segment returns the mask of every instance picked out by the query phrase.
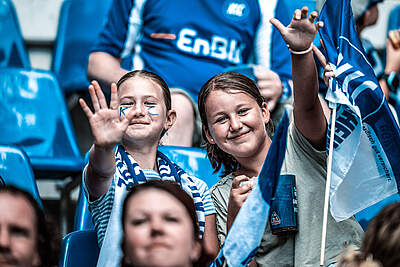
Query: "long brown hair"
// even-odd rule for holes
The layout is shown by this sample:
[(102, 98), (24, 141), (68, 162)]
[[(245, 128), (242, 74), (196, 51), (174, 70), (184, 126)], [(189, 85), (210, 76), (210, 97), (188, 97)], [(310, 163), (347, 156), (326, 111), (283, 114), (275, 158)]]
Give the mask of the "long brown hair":
[[(216, 174), (223, 166), (224, 169), (223, 176), (238, 170), (239, 164), (233, 156), (223, 151), (215, 144), (209, 143), (206, 137), (206, 131), (209, 132), (208, 124), (205, 105), (207, 98), (212, 91), (220, 90), (225, 92), (236, 91), (243, 92), (254, 98), (260, 108), (265, 101), (254, 81), (244, 75), (233, 72), (226, 72), (214, 76), (203, 85), (199, 94), (198, 101), (198, 106), (203, 127), (202, 128), (202, 135), (205, 142), (205, 146), (207, 151), (207, 155)], [(273, 132), (273, 126), (271, 120), (266, 126), (267, 133), (270, 137)]]

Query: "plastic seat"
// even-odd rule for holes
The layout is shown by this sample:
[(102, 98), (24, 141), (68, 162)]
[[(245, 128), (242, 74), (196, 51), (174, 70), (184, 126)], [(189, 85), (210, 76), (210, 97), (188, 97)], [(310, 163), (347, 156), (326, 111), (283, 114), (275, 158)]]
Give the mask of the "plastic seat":
[(95, 231), (76, 231), (67, 235), (63, 238), (62, 245), (61, 253), (59, 263), (59, 267), (95, 267), (97, 263), (97, 259), (99, 254), (99, 249), (97, 243), (97, 237)]
[(395, 6), (390, 12), (388, 22), (387, 31), (398, 29), (400, 28), (400, 5)]
[(2, 131), (0, 131), (0, 142), (3, 144), (12, 144), (17, 145), (24, 149), (28, 156), (35, 172), (37, 178), (54, 178), (58, 176), (62, 178), (72, 173), (81, 171), (83, 166), (83, 160), (80, 154), (75, 138), (63, 96), (56, 80), (52, 74), (46, 71), (28, 70), (13, 68), (9, 68), (0, 70), (0, 120), (2, 127)]
[(37, 201), (42, 209), (43, 207), (39, 194), (37, 186), (33, 172), (28, 158), (25, 152), (17, 147), (13, 146), (0, 146), (0, 176), (4, 185), (12, 185), (16, 187), (20, 188), (30, 193)]
[(370, 222), (377, 213), (386, 206), (392, 203), (400, 201), (400, 196), (397, 192), (397, 194), (394, 194), (387, 198), (363, 210), (357, 213), (355, 216), (357, 220), (360, 224), (365, 231), (367, 227)]
[[(205, 149), (191, 147), (169, 146), (160, 146), (159, 150), (170, 158), (170, 160), (178, 165), (182, 168), (189, 174), (204, 180), (210, 189), (219, 179), (221, 172), (213, 175), (213, 169), (206, 155)], [(88, 203), (83, 191), (82, 184), (81, 186), (75, 214), (74, 226), (74, 230), (90, 230), (94, 229), (91, 214), (88, 208)], [(88, 159), (88, 153), (85, 158), (86, 163)]]
[(111, 5), (112, 0), (65, 0), (62, 5), (60, 14), (51, 70), (56, 75), (61, 87), (65, 92), (82, 91), (86, 91), (89, 84), (86, 77), (86, 71), (88, 63), (88, 58), (90, 50), (94, 43), (104, 23), (106, 16)]
[(18, 18), (11, 0), (0, 0), (0, 68), (7, 67), (17, 67), (30, 68), (30, 64), (28, 54), (26, 49), (24, 43), (20, 28)]
[[(36, 178), (63, 179), (64, 184), (61, 189), (60, 209), (61, 219), (61, 231), (66, 234), (68, 230), (67, 221), (70, 192), (80, 181), (79, 177), (83, 167), (83, 160), (78, 148), (63, 95), (54, 76), (50, 73), (45, 71), (19, 69), (14, 68), (5, 68), (0, 71), (0, 122), (2, 126), (0, 133), (0, 143), (16, 145), (22, 148), (28, 154)], [(77, 178), (70, 181), (64, 180), (67, 176)]]

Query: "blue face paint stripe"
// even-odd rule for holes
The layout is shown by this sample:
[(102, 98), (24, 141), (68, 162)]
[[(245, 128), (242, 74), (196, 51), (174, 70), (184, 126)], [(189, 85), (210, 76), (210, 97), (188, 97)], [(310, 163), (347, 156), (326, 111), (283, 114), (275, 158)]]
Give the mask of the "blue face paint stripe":
[(125, 112), (123, 112), (127, 109), (130, 109), (128, 108), (120, 107), (120, 117), (122, 115), (126, 116)]
[(155, 106), (148, 106), (147, 108), (146, 106), (147, 113), (150, 115), (155, 116), (157, 116), (160, 115), (153, 110), (157, 107)]

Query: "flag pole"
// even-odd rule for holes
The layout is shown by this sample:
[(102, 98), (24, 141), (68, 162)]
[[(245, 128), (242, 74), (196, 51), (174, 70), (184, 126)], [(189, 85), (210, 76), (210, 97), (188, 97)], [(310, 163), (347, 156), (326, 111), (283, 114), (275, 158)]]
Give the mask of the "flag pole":
[(336, 103), (332, 111), (331, 122), (330, 136), (329, 151), (327, 169), (327, 176), (326, 180), (325, 197), (324, 204), (323, 221), (322, 230), (321, 247), (320, 262), (320, 266), (324, 265), (325, 250), (326, 238), (327, 223), (328, 213), (329, 199), (329, 195), (331, 179), (332, 161), (333, 155), (334, 133), (335, 133), (336, 111)]

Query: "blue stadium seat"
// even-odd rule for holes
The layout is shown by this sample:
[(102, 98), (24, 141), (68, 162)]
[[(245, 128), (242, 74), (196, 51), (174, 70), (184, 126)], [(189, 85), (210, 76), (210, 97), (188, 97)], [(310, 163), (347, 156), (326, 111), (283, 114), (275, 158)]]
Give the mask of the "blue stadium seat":
[(391, 11), (389, 15), (388, 23), (387, 27), (387, 31), (398, 29), (400, 28), (400, 5), (394, 7)]
[(86, 91), (89, 84), (86, 77), (86, 71), (88, 63), (88, 58), (90, 50), (103, 26), (106, 16), (111, 5), (112, 0), (67, 0), (63, 2), (60, 13), (58, 28), (51, 70), (55, 73), (61, 87), (65, 92), (82, 91)]
[(14, 7), (11, 0), (0, 0), (0, 68), (7, 67), (17, 67), (30, 68), (30, 64), (28, 54), (24, 44), (23, 38), (20, 29), (17, 15)]
[(355, 216), (357, 220), (360, 224), (364, 230), (365, 230), (370, 222), (377, 213), (386, 206), (392, 203), (400, 201), (400, 195), (398, 194), (394, 194), (389, 197), (365, 209), (357, 213)]
[(63, 95), (54, 76), (49, 72), (34, 70), (28, 70), (13, 68), (7, 68), (0, 71), (0, 121), (3, 130), (0, 133), (0, 143), (5, 144), (12, 144), (20, 146), (27, 153), (37, 178), (50, 178), (58, 176), (62, 178), (72, 173), (81, 171), (83, 166), (83, 161), (78, 148), (65, 103)]
[(97, 263), (97, 259), (99, 254), (99, 249), (97, 243), (97, 237), (95, 231), (76, 231), (67, 235), (63, 238), (62, 245), (61, 253), (59, 263), (59, 267), (95, 267)]
[(14, 68), (5, 68), (0, 71), (0, 122), (2, 126), (0, 133), (0, 144), (12, 144), (20, 147), (28, 154), (36, 178), (61, 179), (65, 182), (61, 189), (60, 209), (61, 219), (61, 233), (68, 233), (68, 226), (67, 221), (70, 193), (73, 188), (78, 185), (80, 179), (63, 180), (67, 177), (79, 177), (83, 167), (83, 160), (78, 148), (63, 95), (54, 76), (50, 73), (45, 71), (29, 70)]
[(213, 174), (213, 169), (207, 157), (206, 150), (204, 149), (193, 147), (169, 146), (160, 146), (159, 150), (170, 158), (170, 160), (178, 165), (189, 174), (197, 177), (205, 181), (209, 188), (210, 188), (219, 180), (220, 172), (217, 174)]
[[(192, 147), (166, 146), (160, 146), (159, 149), (162, 153), (166, 154), (171, 160), (184, 169), (188, 173), (204, 180), (210, 189), (219, 179), (221, 172), (214, 174), (210, 162), (206, 156), (206, 152), (204, 149)], [(91, 218), (91, 214), (88, 208), (88, 204), (81, 185), (76, 211), (75, 213), (74, 230), (92, 230), (94, 227)], [(88, 159), (88, 152), (85, 158), (86, 163)]]
[(28, 192), (38, 201), (39, 205), (43, 208), (42, 204), (35, 179), (29, 160), (25, 152), (17, 147), (13, 146), (6, 146), (0, 145), (0, 176), (4, 185), (12, 185), (16, 187), (20, 188)]

